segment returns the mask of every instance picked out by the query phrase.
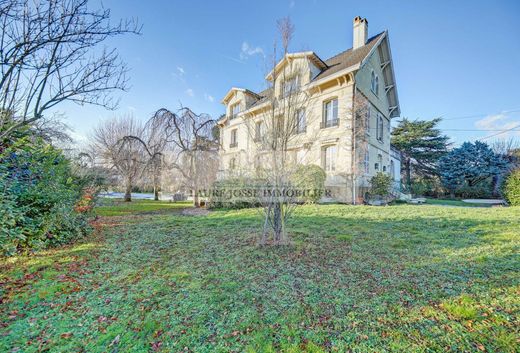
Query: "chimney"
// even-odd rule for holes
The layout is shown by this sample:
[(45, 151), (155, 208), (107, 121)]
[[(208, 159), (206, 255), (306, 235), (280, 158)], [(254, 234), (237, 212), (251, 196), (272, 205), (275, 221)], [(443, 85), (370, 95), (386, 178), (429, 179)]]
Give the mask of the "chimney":
[(353, 49), (356, 49), (365, 45), (368, 38), (368, 21), (364, 18), (360, 18), (362, 17), (358, 16), (354, 18), (353, 23)]

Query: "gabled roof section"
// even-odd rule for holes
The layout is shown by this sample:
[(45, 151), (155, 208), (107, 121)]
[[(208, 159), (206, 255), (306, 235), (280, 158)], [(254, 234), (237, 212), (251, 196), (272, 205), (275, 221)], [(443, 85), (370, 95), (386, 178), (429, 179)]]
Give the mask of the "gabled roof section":
[(396, 86), (395, 74), (393, 66), (393, 62), (390, 48), (389, 37), (387, 32), (377, 47), (378, 52), (381, 62), (381, 68), (385, 85), (384, 86), (385, 93), (388, 101), (389, 107), (389, 112), (390, 118), (400, 116), (400, 109)]
[(327, 68), (317, 75), (312, 81), (316, 81), (358, 64), (361, 64), (363, 61), (383, 36), (386, 32), (382, 32), (368, 39), (365, 45), (356, 49), (351, 48), (336, 55), (326, 60), (325, 61)]
[[(327, 67), (326, 63), (321, 59), (318, 55), (311, 51), (306, 51), (308, 52), (304, 52), (290, 53), (286, 54), (284, 58), (279, 61), (276, 65), (274, 69), (275, 72), (278, 72), (289, 60), (299, 58), (307, 58), (315, 65), (321, 70), (325, 70)], [(266, 77), (267, 81), (272, 79), (273, 69)]]
[(248, 94), (256, 98), (256, 99), (260, 99), (261, 97), (256, 93), (247, 89), (232, 87), (227, 93), (221, 102), (224, 104), (227, 104), (235, 92), (242, 92), (246, 94)]

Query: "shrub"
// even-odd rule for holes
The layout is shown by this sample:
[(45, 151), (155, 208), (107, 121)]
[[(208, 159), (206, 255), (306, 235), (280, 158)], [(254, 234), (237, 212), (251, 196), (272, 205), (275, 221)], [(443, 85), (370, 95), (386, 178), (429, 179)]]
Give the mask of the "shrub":
[(504, 190), (504, 194), (506, 199), (510, 205), (515, 206), (520, 206), (520, 170), (514, 170), (508, 177), (505, 183)]
[(318, 202), (322, 195), (325, 187), (326, 174), (324, 170), (320, 167), (316, 165), (299, 165), (296, 170), (293, 176), (291, 181), (294, 187), (306, 191), (303, 201), (307, 203), (314, 203)]
[(95, 194), (95, 190), (86, 188), (90, 182), (89, 178), (76, 176), (72, 171), (71, 161), (66, 158), (61, 151), (26, 132), (22, 137), (4, 144), (0, 157), (0, 252), (8, 255), (24, 249), (38, 249), (70, 241), (86, 233), (89, 228), (88, 221)]
[(384, 172), (379, 172), (371, 178), (370, 183), (371, 184), (370, 188), (369, 195), (373, 197), (380, 197), (385, 198), (389, 196), (392, 184), (392, 177)]
[(245, 194), (241, 194), (242, 191), (246, 192), (254, 190), (259, 188), (265, 184), (265, 182), (259, 179), (243, 177), (234, 177), (215, 182), (208, 198), (208, 207), (213, 208), (230, 208), (237, 209), (255, 207), (260, 206), (260, 201), (249, 195)]

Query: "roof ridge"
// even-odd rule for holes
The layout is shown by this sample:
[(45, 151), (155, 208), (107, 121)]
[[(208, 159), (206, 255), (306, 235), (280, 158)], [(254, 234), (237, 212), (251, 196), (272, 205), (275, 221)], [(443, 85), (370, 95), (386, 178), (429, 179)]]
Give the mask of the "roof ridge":
[[(354, 49), (351, 47), (336, 54), (326, 59), (325, 62), (333, 59), (349, 51), (352, 51), (363, 48), (361, 47)], [(366, 43), (364, 46), (369, 44), (372, 41), (387, 31), (385, 30), (367, 39)]]

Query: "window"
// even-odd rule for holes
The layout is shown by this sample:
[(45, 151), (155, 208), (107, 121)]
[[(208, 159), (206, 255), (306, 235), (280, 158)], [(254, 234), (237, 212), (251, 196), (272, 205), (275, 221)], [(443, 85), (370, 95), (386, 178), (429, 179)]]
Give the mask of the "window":
[(282, 96), (285, 97), (289, 96), (292, 93), (297, 91), (299, 86), (299, 77), (295, 76), (283, 82), (282, 92)]
[(324, 102), (323, 107), (323, 117), (322, 121), (321, 128), (325, 128), (335, 126), (337, 126), (339, 122), (338, 119), (338, 102), (337, 98)]
[(371, 89), (373, 93), (377, 96), (378, 95), (379, 87), (379, 79), (378, 77), (372, 69), (371, 76)]
[(259, 142), (261, 140), (263, 133), (262, 134), (263, 130), (262, 123), (263, 122), (259, 121), (255, 123), (255, 133), (254, 140), (255, 142)]
[(391, 160), (390, 163), (390, 174), (392, 178), (392, 180), (395, 180), (395, 165), (394, 160)]
[(229, 168), (230, 170), (234, 170), (236, 167), (236, 160), (234, 157), (230, 159), (229, 164)]
[(230, 146), (231, 148), (236, 147), (237, 147), (238, 144), (237, 139), (237, 129), (234, 129), (232, 130), (231, 131)]
[(325, 148), (323, 152), (324, 160), (323, 166), (325, 171), (328, 172), (332, 172), (336, 170), (336, 160), (337, 150), (336, 146), (329, 146)]
[(240, 112), (240, 104), (238, 103), (236, 103), (232, 105), (230, 109), (231, 111), (231, 119), (233, 119), (237, 117), (237, 116)]
[(376, 163), (376, 171), (381, 171), (382, 165), (383, 164), (382, 155), (380, 154), (378, 154), (378, 163)]
[(377, 131), (376, 136), (378, 140), (382, 142), (384, 137), (384, 122), (383, 118), (381, 114), (378, 114), (377, 125)]
[(305, 110), (303, 109), (299, 109), (296, 113), (296, 133), (302, 133), (306, 131), (306, 121)]
[(369, 157), (369, 153), (368, 150), (365, 154), (364, 163), (365, 174), (369, 174), (369, 164), (370, 166)]

